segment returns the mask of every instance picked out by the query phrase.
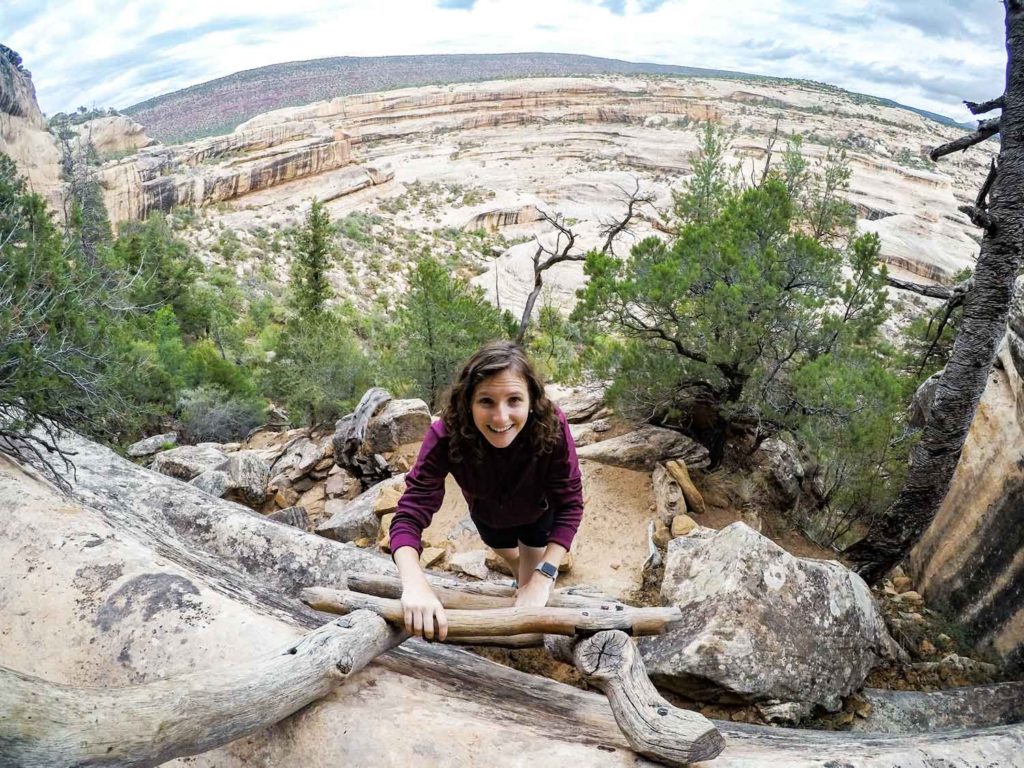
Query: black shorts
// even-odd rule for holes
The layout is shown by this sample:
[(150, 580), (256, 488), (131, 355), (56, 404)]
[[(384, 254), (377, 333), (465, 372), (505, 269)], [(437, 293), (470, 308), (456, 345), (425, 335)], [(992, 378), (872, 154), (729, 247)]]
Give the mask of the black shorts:
[(474, 518), (473, 521), (483, 542), (493, 549), (510, 549), (518, 547), (519, 543), (532, 547), (539, 548), (546, 547), (549, 534), (554, 522), (554, 511), (549, 509), (538, 520), (528, 524), (506, 528), (498, 528), (485, 525)]

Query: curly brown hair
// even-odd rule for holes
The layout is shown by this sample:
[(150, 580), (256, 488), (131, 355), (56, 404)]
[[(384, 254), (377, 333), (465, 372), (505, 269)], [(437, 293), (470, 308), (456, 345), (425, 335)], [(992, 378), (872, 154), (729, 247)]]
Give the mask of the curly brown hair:
[(483, 460), (486, 441), (474, 423), (472, 412), (472, 397), (477, 386), (485, 379), (495, 374), (511, 371), (522, 376), (527, 383), (531, 411), (525, 437), (530, 441), (532, 451), (538, 455), (551, 452), (561, 439), (560, 423), (554, 405), (545, 393), (544, 384), (521, 347), (509, 341), (495, 341), (486, 344), (468, 359), (450, 390), (447, 403), (441, 415), (449, 436), (449, 455), (452, 461)]

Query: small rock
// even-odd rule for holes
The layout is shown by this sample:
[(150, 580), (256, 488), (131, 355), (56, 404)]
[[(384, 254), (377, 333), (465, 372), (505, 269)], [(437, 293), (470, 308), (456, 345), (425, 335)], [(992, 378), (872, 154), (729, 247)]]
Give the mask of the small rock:
[[(923, 598), (917, 591), (906, 591), (899, 594), (899, 599), (903, 602), (914, 604), (923, 604)], [(896, 589), (899, 589), (898, 585)]]
[(425, 547), (420, 558), (420, 563), (421, 567), (426, 568), (433, 566), (437, 563), (444, 557), (446, 553), (444, 549), (433, 547)]
[(487, 550), (485, 561), (488, 568), (495, 571), (514, 577), (516, 576), (507, 562), (501, 557), (491, 550)]
[(665, 548), (672, 537), (670, 530), (664, 521), (660, 519), (656, 519), (654, 522), (655, 527), (654, 536), (654, 541), (655, 545), (661, 548)]
[(224, 497), (231, 488), (230, 476), (226, 472), (219, 470), (208, 470), (192, 479), (189, 484), (194, 486), (200, 489), (206, 493), (216, 497)]
[(308, 532), (312, 530), (308, 514), (304, 508), (299, 506), (294, 506), (279, 510), (268, 515), (268, 518), (300, 529)]
[(922, 655), (933, 655), (937, 653), (937, 650), (933, 643), (932, 643), (927, 639), (922, 640), (919, 646), (919, 650)]
[(299, 494), (292, 488), (280, 488), (274, 498), (275, 503), (279, 508), (283, 509), (295, 506), (299, 498)]
[(304, 493), (314, 486), (314, 479), (305, 476), (293, 481), (292, 487), (299, 493)]
[(844, 711), (837, 716), (835, 720), (836, 723), (841, 726), (846, 726), (850, 725), (854, 722), (855, 716), (853, 712)]
[(385, 488), (379, 495), (374, 504), (374, 511), (377, 515), (382, 517), (397, 510), (398, 502), (405, 490), (405, 485), (403, 483)]
[(897, 576), (892, 579), (892, 584), (897, 593), (905, 593), (912, 589), (912, 582), (910, 578), (906, 576)]
[(452, 572), (461, 573), (483, 580), (487, 578), (490, 572), (486, 564), (486, 560), (487, 554), (485, 550), (476, 550), (474, 551), (459, 553), (452, 556), (449, 560)]
[(365, 537), (361, 537), (356, 539), (352, 543), (353, 545), (360, 548), (366, 548), (370, 546), (371, 542), (369, 538)]
[[(313, 504), (317, 502), (322, 502), (325, 500), (324, 485), (317, 485), (311, 487), (301, 495), (298, 501), (299, 505), (309, 508)], [(294, 490), (298, 490), (297, 487), (293, 487)]]
[(948, 635), (942, 632), (937, 638), (938, 642), (945, 648), (948, 649), (954, 645), (954, 640)]
[(394, 517), (394, 513), (388, 513), (381, 517), (380, 523), (380, 531), (378, 535), (377, 544), (380, 549), (386, 553), (390, 553), (390, 526)]
[(348, 472), (340, 467), (335, 466), (333, 470), (329, 473), (325, 483), (325, 493), (328, 498), (341, 498), (352, 499), (360, 493), (361, 488), (358, 479), (353, 476)]
[(679, 515), (673, 518), (670, 531), (673, 538), (687, 535), (699, 526), (692, 518), (687, 515)]

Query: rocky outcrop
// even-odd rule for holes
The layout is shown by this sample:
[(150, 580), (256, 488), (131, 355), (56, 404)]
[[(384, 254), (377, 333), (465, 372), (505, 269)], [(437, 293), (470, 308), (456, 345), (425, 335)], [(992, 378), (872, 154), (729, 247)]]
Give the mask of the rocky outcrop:
[(7, 47), (0, 44), (0, 112), (11, 116), (25, 119), (30, 126), (43, 130), (47, 127), (46, 120), (38, 106), (30, 72), (24, 68), (20, 54)]
[(470, 219), (462, 228), (466, 231), (474, 231), (482, 229), (494, 233), (503, 227), (530, 223), (538, 221), (542, 218), (540, 211), (535, 205), (492, 210), (477, 214)]
[(1024, 366), (1024, 279), (1018, 279), (1005, 338), (973, 421), (949, 491), (934, 520), (910, 555), (912, 577), (929, 604), (948, 612), (979, 638), (980, 645), (992, 650), (1012, 665), (1024, 666), (1024, 525), (1024, 397), (1024, 384), (1021, 377)]
[(42, 195), (54, 209), (59, 206), (61, 186), (59, 161), (60, 155), (56, 140), (48, 131), (46, 120), (38, 106), (30, 73), (22, 66), (21, 57), (9, 48), (0, 44), (0, 152), (12, 158), (21, 173), (25, 175), (31, 190)]
[(657, 462), (669, 459), (681, 459), (690, 468), (703, 468), (709, 466), (709, 456), (706, 448), (690, 438), (675, 431), (649, 425), (641, 425), (638, 429), (623, 435), (598, 442), (579, 448), (577, 452), (579, 457), (614, 466), (637, 470), (652, 471)]
[(90, 144), (101, 160), (129, 154), (156, 143), (146, 135), (143, 127), (129, 118), (121, 115), (115, 115), (90, 120), (74, 128), (79, 142)]
[(836, 562), (797, 558), (740, 522), (716, 532), (706, 528), (669, 542), (662, 591), (663, 603), (681, 608), (683, 623), (661, 636), (642, 639), (639, 643), (651, 678), (665, 686), (700, 699), (730, 698), (774, 705), (795, 704), (785, 716), (808, 715), (815, 704), (834, 712), (841, 706), (842, 698), (859, 689), (875, 664), (899, 653), (863, 579)]
[(98, 173), (111, 222), (144, 218), (153, 210), (167, 211), (176, 206), (198, 207), (229, 200), (283, 183), (331, 171), (347, 165), (351, 158), (349, 140), (330, 136), (308, 136), (301, 126), (283, 130), (270, 129), (208, 140), (181, 147), (160, 147), (144, 149), (140, 154), (102, 167)]

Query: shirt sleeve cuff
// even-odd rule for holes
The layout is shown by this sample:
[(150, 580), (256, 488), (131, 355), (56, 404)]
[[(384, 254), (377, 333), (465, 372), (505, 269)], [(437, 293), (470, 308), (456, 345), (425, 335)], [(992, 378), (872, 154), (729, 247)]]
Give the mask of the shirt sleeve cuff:
[(569, 551), (572, 543), (576, 534), (576, 529), (572, 527), (564, 525), (556, 525), (551, 531), (548, 536), (548, 543), (553, 542), (560, 545)]
[(395, 552), (399, 549), (406, 546), (412, 547), (417, 551), (418, 555), (422, 554), (423, 547), (421, 539), (409, 533), (399, 533), (391, 538), (389, 546), (393, 557)]

